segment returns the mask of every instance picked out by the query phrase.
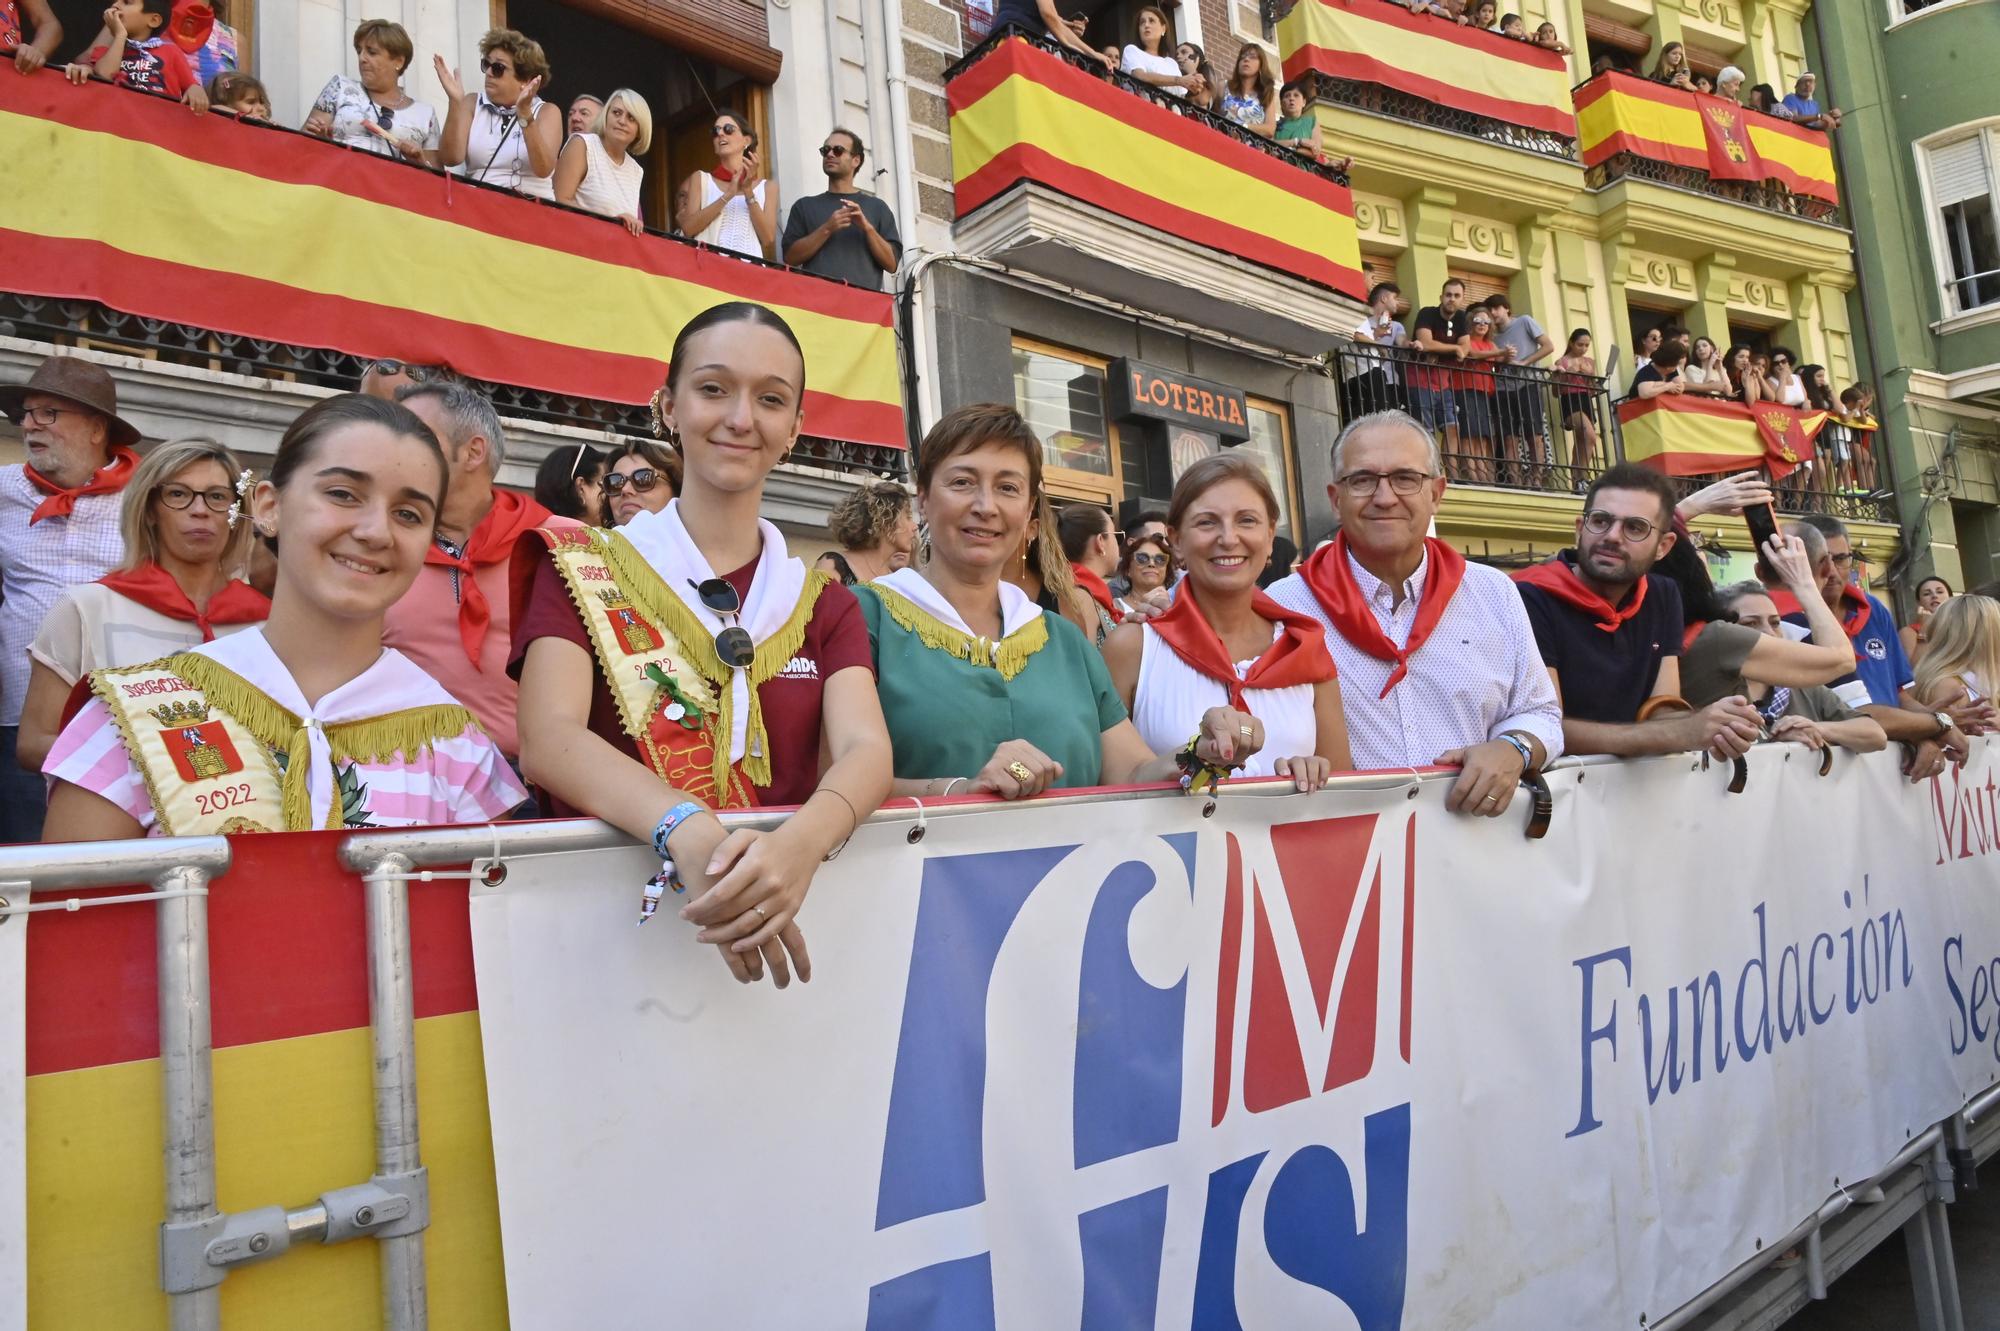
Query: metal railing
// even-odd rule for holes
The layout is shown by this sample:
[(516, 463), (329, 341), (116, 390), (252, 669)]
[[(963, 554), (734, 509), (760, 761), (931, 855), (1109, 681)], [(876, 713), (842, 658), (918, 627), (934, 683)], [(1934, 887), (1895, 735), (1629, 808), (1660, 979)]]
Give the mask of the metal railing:
[(1716, 180), (1703, 170), (1662, 161), (1622, 151), (1587, 169), (1586, 184), (1593, 189), (1603, 189), (1625, 178), (1644, 180), (1743, 204), (1764, 211), (1831, 225), (1842, 225), (1839, 209), (1836, 203), (1793, 192), (1778, 183)]
[(1595, 476), (1624, 457), (1618, 424), (1603, 377), (1546, 368), (1462, 361), (1409, 348), (1394, 348), (1353, 341), (1339, 344), (1331, 353), (1346, 421), (1377, 410), (1402, 409), (1431, 426), (1437, 437), (1446, 472), (1453, 482), (1564, 494), (1581, 493)]
[[(122, 312), (93, 301), (30, 296), (0, 290), (0, 335), (27, 338), (67, 347), (82, 345), (210, 371), (289, 382), (334, 391), (355, 391), (372, 358), (334, 350), (284, 343)], [(488, 397), (502, 416), (612, 433), (652, 441), (649, 408), (465, 377), (467, 384)], [(803, 435), (792, 459), (836, 470), (893, 478), (904, 477), (908, 456), (904, 449)]]
[(1575, 138), (1483, 116), (1382, 85), (1321, 76), (1317, 77), (1318, 100), (1572, 162), (1576, 157)]
[(1297, 152), (1217, 114), (1192, 105), (1185, 98), (1090, 61), (1049, 38), (1038, 36), (1011, 24), (996, 29), (945, 71), (944, 80), (948, 84), (992, 54), (1004, 41), (1015, 38), (1025, 41), (1041, 52), (1130, 93), (1299, 170), (1305, 171), (1344, 186), (1350, 183), (1346, 174), (1329, 164)]

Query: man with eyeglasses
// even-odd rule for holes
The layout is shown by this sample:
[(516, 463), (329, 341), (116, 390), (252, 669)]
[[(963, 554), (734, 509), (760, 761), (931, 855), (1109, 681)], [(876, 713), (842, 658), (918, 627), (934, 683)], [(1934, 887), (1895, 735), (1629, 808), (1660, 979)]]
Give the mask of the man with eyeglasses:
[(829, 186), (825, 192), (799, 199), (792, 206), (782, 239), (783, 262), (821, 276), (838, 279), (872, 290), (882, 290), (884, 276), (894, 275), (903, 249), (893, 212), (881, 198), (858, 189), (857, 175), (865, 162), (865, 148), (857, 135), (841, 127), (830, 130), (820, 149), (820, 161)]
[(1335, 658), (1353, 761), (1359, 770), (1449, 766), (1461, 769), (1446, 802), (1451, 810), (1481, 817), (1504, 814), (1524, 773), (1563, 753), (1562, 715), (1521, 602), (1504, 574), (1469, 562), (1447, 543), (1428, 534), (1446, 484), (1435, 438), (1419, 421), (1398, 409), (1362, 416), (1348, 424), (1333, 446), (1331, 497), (1341, 520), (1339, 534), (1268, 591), (1279, 604), (1318, 619)]
[(0, 387), (0, 411), (21, 427), (26, 462), (0, 470), (0, 845), (39, 840), (45, 788), (40, 774), (21, 771), (16, 760), (16, 743), (30, 672), (29, 647), (49, 609), (69, 586), (96, 581), (123, 562), (125, 549), (120, 527), (121, 492), (137, 467), (140, 431), (117, 414), (115, 382), (104, 368), (76, 357), (58, 356), (45, 360), (26, 383)]
[(409, 656), (473, 713), (510, 761), (518, 761), (517, 708), (518, 686), (506, 669), (511, 653), (510, 561), (517, 539), (533, 530), (582, 526), (576, 520), (556, 516), (532, 498), (495, 486), (506, 446), (501, 420), (488, 398), (457, 382), (431, 382), (404, 387), (397, 398), (431, 428), (443, 447), (451, 472), (434, 539), (415, 584), (387, 613), (382, 641)]
[(1671, 524), (1677, 495), (1662, 474), (1623, 462), (1602, 473), (1590, 486), (1576, 527), (1577, 546), (1514, 576), (1563, 708), (1565, 745), (1569, 752), (1634, 756), (1702, 750), (1724, 759), (1743, 755), (1762, 736), (1762, 718), (1745, 697), (1728, 696), (1698, 711), (1671, 710), (1654, 699), (1679, 699), (1684, 617), (1679, 589), (1671, 579), (1650, 572), (1678, 539)]
[[(1849, 533), (1843, 522), (1829, 515), (1809, 515), (1785, 528), (1805, 543), (1825, 602), (1841, 622), (1854, 648), (1856, 672), (1828, 685), (1844, 702), (1879, 723), (1890, 740), (1905, 744), (1905, 769), (1914, 783), (1941, 773), (1948, 762), (1964, 762), (1969, 752), (1968, 735), (1991, 733), (1997, 720), (1992, 703), (1967, 699), (1938, 712), (1921, 706), (1910, 692), (1915, 674), (1901, 643), (1891, 611), (1854, 581), (1856, 566)], [(1789, 625), (1804, 625), (1806, 616), (1789, 593), (1774, 592), (1773, 599)]]

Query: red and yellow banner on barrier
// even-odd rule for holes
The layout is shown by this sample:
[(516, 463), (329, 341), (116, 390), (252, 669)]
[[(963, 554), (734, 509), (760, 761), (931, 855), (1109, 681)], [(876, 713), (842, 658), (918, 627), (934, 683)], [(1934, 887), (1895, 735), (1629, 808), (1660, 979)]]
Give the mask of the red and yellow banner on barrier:
[(1828, 416), (1824, 411), (1802, 411), (1772, 402), (1750, 407), (1729, 400), (1664, 394), (1648, 399), (1632, 398), (1617, 406), (1626, 459), (1677, 477), (1764, 466), (1779, 480), (1814, 457), (1813, 441)]
[(1832, 151), (1826, 134), (1738, 106), (1728, 100), (1609, 71), (1591, 80), (1576, 92), (1577, 134), (1584, 164), (1592, 167), (1616, 154), (1626, 153), (1707, 172), (1713, 179), (1779, 182), (1793, 192), (1829, 202), (1838, 202)]
[(655, 236), (633, 237), (614, 223), (286, 132), (188, 112), (174, 103), (96, 84), (72, 87), (54, 70), (23, 77), (0, 66), (0, 173), (8, 182), (0, 209), (0, 248), (10, 260), (0, 288), (28, 295), (92, 300), (128, 313), (274, 341), (451, 367), (473, 378), (620, 403), (645, 403), (661, 383), (674, 333), (699, 311), (729, 299), (758, 301), (781, 313), (800, 338), (808, 367), (804, 430), (847, 441), (901, 447), (906, 443), (890, 296), (754, 263)]
[(1313, 281), (1360, 299), (1365, 292), (1351, 192), (1344, 186), (1233, 139), (1192, 117), (1183, 116), (1077, 69), (1023, 39), (1003, 43), (948, 84), (957, 215), (964, 217), (1020, 182), (1035, 182), (1149, 227)]
[(1535, 44), (1461, 26), (1431, 14), (1415, 14), (1383, 0), (1300, 0), (1279, 24), (1277, 34), (1287, 81), (1311, 71), (1332, 78), (1387, 87), (1424, 100), (1502, 122), (1573, 138), (1577, 132), (1567, 64), (1561, 55)]
[[(25, 984), (28, 1166), (28, 1307), (30, 1328), (166, 1328), (169, 1309), (159, 1278), (159, 1224), (165, 1212), (154, 908), (139, 904), (42, 915), (12, 925), (29, 927)], [(299, 1206), (332, 1189), (364, 1182), (375, 1172), (364, 892), (357, 877), (339, 867), (336, 852), (345, 832), (233, 837), (233, 867), (210, 885), (208, 920), (218, 1204), (229, 1214), (270, 1205)], [(490, 1129), (465, 888), (414, 889), (409, 895), (422, 1153), (431, 1188), (431, 1223), (425, 1238), (432, 1326), (505, 1327), (506, 1305)], [(366, 1328), (381, 1324), (377, 1252), (366, 1242), (294, 1247), (278, 1262), (232, 1270), (219, 1291), (224, 1326)]]

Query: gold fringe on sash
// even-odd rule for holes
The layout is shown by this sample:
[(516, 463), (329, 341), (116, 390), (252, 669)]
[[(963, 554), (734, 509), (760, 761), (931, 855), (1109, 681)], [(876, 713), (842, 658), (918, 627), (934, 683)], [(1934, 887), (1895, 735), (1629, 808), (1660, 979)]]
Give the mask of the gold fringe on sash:
[[(713, 778), (716, 790), (728, 789), (734, 699), (730, 685), (733, 672), (723, 665), (714, 649), (714, 635), (625, 536), (614, 531), (602, 542), (602, 553), (618, 585), (648, 616), (656, 616), (679, 642), (686, 660), (714, 686), (718, 697)], [(780, 673), (802, 646), (806, 630), (820, 595), (833, 579), (823, 571), (810, 569), (791, 616), (777, 632), (757, 646), (748, 674), (749, 704), (743, 772), (757, 787), (771, 785), (770, 747), (762, 713), (759, 686)]]
[[(305, 723), (245, 679), (208, 657), (186, 652), (162, 663), (200, 691), (210, 705), (229, 714), (267, 747), (286, 754), (281, 811), (287, 831), (311, 828), (309, 781), (309, 735)], [(401, 710), (359, 721), (324, 726), (333, 761), (380, 763), (400, 755), (406, 763), (439, 741), (462, 733), (475, 721), (470, 712), (456, 704), (441, 704)], [(327, 829), (336, 830), (343, 826), (340, 799), (331, 800)]]
[(869, 584), (894, 622), (915, 635), (927, 647), (973, 664), (995, 668), (1005, 680), (1012, 680), (1048, 641), (1047, 613), (1038, 616), (999, 641), (976, 637), (942, 621), (893, 590), (878, 584)]

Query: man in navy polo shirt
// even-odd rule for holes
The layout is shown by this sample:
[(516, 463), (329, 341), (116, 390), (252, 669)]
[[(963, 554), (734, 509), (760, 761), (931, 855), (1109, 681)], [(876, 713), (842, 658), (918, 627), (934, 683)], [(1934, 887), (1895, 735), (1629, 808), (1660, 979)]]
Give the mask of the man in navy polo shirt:
[[(1809, 515), (1786, 528), (1805, 543), (1827, 605), (1841, 621), (1855, 649), (1856, 672), (1829, 686), (1850, 706), (1879, 722), (1890, 739), (1906, 745), (1906, 770), (1916, 782), (1940, 773), (1947, 762), (1964, 762), (1968, 753), (1967, 733), (1987, 733), (1995, 722), (1992, 704), (1967, 700), (1948, 711), (1930, 711), (1917, 702), (1909, 691), (1915, 675), (1900, 642), (1893, 616), (1886, 606), (1851, 581), (1854, 564), (1850, 536), (1843, 522), (1829, 515)], [(1805, 624), (1805, 615), (1785, 598), (1777, 602), (1788, 623)]]
[(1744, 754), (1762, 733), (1756, 709), (1741, 696), (1722, 699), (1698, 712), (1679, 711), (1642, 722), (1637, 717), (1650, 698), (1679, 696), (1679, 657), (1684, 628), (1680, 593), (1673, 581), (1649, 571), (1677, 540), (1671, 522), (1677, 496), (1663, 475), (1632, 464), (1618, 464), (1597, 477), (1585, 497), (1585, 511), (1576, 523), (1577, 547), (1515, 575), (1537, 642), (1562, 703), (1565, 750), (1630, 756), (1704, 750), (1726, 758)]

